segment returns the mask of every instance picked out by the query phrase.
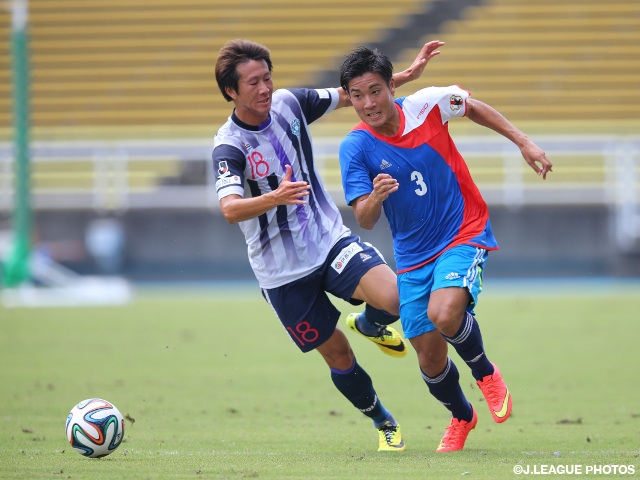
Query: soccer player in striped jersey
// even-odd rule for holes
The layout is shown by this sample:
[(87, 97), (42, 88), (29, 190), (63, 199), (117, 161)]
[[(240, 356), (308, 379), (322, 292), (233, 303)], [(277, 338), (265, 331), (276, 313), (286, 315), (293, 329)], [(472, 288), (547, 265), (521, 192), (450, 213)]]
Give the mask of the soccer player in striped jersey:
[(498, 245), (492, 233), (488, 209), (448, 131), (448, 121), (455, 117), (466, 117), (503, 135), (518, 146), (526, 162), (544, 179), (552, 167), (544, 152), (496, 110), (484, 103), (470, 98), (470, 93), (457, 86), (425, 88), (409, 96), (394, 99), (396, 83), (392, 75), (393, 67), (388, 58), (377, 50), (361, 47), (347, 55), (340, 71), (340, 83), (347, 92), (361, 121), (342, 141), (339, 154), (345, 196), (361, 228), (370, 229), (377, 223), (383, 209), (392, 233), (400, 299), (400, 315), (404, 333), (416, 350), (422, 375), (432, 395), (451, 411), (452, 419), (437, 450), (443, 452), (462, 449), (469, 433), (477, 424), (477, 414), (460, 387), (458, 369), (448, 356), (448, 344), (452, 345), (469, 367), (483, 394), (495, 423), (505, 422), (511, 413), (512, 399), (497, 366), (488, 359), (474, 311), (482, 285), (482, 274), (488, 251), (497, 249)]
[[(317, 350), (328, 364), (334, 385), (357, 408), (372, 420), (379, 433), (379, 450), (400, 451), (405, 449), (398, 423), (378, 399), (370, 377), (358, 363), (345, 335), (336, 325), (340, 314), (326, 292), (355, 305), (366, 303), (364, 312), (351, 318), (352, 328), (376, 343), (381, 350), (393, 356), (404, 356), (407, 350), (403, 339), (389, 324), (398, 319), (398, 298), (396, 276), (376, 249), (353, 234), (344, 224), (339, 210), (324, 187), (314, 162), (309, 124), (337, 108), (351, 105), (343, 88), (309, 89), (303, 88), (274, 90), (270, 52), (264, 45), (244, 40), (231, 40), (221, 49), (216, 65), (216, 80), (224, 98), (235, 103), (233, 113), (216, 134), (212, 154), (216, 185), (222, 213), (229, 223), (238, 223), (245, 236), (250, 263), (266, 300), (270, 304), (291, 339), (303, 352)], [(442, 42), (434, 41), (425, 45), (411, 66), (393, 77), (398, 84), (418, 78)]]

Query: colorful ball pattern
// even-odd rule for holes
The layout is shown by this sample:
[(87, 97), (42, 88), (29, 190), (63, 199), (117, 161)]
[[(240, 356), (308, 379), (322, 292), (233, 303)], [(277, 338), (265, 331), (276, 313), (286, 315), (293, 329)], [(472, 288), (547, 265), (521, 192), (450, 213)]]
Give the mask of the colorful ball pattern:
[(120, 412), (111, 402), (98, 398), (90, 398), (78, 403), (69, 413), (66, 423), (66, 433), (68, 441), (77, 452), (87, 457), (97, 458), (109, 455), (121, 444), (124, 436), (124, 420)]

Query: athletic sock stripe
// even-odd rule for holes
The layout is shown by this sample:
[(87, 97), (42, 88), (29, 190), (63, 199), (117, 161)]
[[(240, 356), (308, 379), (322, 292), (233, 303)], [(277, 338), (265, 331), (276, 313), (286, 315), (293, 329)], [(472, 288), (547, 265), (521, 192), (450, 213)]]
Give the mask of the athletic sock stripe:
[(467, 340), (472, 330), (473, 326), (473, 316), (469, 313), (465, 311), (465, 316), (463, 321), (465, 322), (464, 327), (462, 331), (458, 336), (454, 337), (445, 337), (451, 344), (459, 344)]
[(449, 372), (451, 365), (451, 360), (448, 356), (447, 359), (447, 365), (442, 373), (436, 377), (432, 377), (434, 378), (428, 376), (420, 369), (422, 377), (425, 382), (433, 384), (441, 382), (447, 375)]
[(345, 370), (338, 369), (336, 368), (330, 367), (330, 371), (336, 374), (342, 375), (346, 375), (349, 374), (353, 372), (356, 366), (356, 360), (355, 357), (352, 365), (349, 369)]

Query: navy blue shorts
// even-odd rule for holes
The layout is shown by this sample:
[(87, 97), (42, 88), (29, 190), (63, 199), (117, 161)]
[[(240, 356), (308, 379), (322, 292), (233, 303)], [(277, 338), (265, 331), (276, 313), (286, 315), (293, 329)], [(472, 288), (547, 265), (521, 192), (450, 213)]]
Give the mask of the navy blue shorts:
[(329, 339), (334, 332), (341, 312), (336, 308), (328, 296), (327, 292), (353, 305), (363, 304), (361, 300), (352, 299), (353, 294), (364, 274), (373, 267), (386, 263), (380, 252), (370, 244), (361, 241), (357, 235), (352, 235), (339, 240), (331, 250), (325, 262), (315, 271), (303, 278), (273, 289), (262, 289), (263, 296), (272, 307), (294, 343), (304, 352), (313, 350)]

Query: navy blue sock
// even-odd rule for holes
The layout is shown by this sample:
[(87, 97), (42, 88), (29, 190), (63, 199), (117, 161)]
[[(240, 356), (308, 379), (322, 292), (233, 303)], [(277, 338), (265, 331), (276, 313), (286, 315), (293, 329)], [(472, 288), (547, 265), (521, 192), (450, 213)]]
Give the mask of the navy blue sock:
[(389, 325), (397, 321), (400, 317), (389, 313), (383, 310), (377, 309), (366, 303), (365, 309), (362, 316), (364, 315), (369, 323), (383, 325)]
[(456, 351), (471, 369), (472, 374), (476, 380), (480, 380), (486, 376), (491, 375), (495, 369), (485, 354), (482, 337), (479, 326), (474, 316), (465, 311), (461, 327), (454, 337), (442, 336), (454, 347)]
[(359, 331), (368, 336), (375, 336), (377, 335), (381, 325), (386, 326), (391, 324), (398, 320), (399, 316), (392, 315), (382, 310), (377, 309), (367, 304), (364, 311), (356, 318), (356, 326)]
[(379, 400), (375, 391), (370, 377), (365, 370), (360, 367), (356, 360), (349, 370), (342, 370), (331, 368), (331, 377), (334, 384), (339, 391), (359, 410), (364, 414), (373, 420), (376, 427), (381, 426), (385, 421), (389, 420), (395, 425), (393, 418)]
[(428, 376), (421, 370), (422, 377), (428, 387), (431, 394), (451, 412), (453, 417), (465, 421), (471, 421), (473, 415), (472, 408), (461, 389), (459, 382), (459, 373), (455, 364), (447, 357), (447, 365), (442, 373), (433, 378)]

